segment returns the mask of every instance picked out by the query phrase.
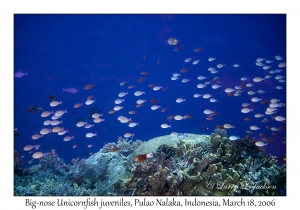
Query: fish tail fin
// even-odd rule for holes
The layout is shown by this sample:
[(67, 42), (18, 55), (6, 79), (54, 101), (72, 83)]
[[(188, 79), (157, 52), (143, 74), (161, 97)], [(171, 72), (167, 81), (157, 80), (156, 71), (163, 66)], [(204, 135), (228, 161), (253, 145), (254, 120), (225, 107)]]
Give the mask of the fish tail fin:
[(38, 106), (38, 110), (40, 110), (44, 111), (43, 106), (39, 107)]
[(64, 87), (63, 89), (62, 87), (62, 93), (66, 92), (65, 91)]

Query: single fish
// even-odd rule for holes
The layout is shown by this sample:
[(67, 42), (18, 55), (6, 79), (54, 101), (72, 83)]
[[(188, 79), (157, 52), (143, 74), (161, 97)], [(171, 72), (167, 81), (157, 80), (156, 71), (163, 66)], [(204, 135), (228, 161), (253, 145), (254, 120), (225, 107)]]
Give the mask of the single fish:
[(138, 125), (138, 123), (133, 122), (129, 123), (128, 127), (129, 126), (130, 127), (136, 127), (134, 126)]
[(171, 128), (171, 125), (165, 124), (161, 124), (161, 127), (164, 128)]
[(63, 88), (62, 89), (62, 93), (67, 92), (73, 94), (77, 93), (79, 91), (75, 88), (65, 88), (67, 89)]
[(66, 138), (65, 136), (63, 140), (65, 141), (69, 141), (75, 137), (73, 136), (66, 136)]
[(194, 49), (194, 52), (199, 52), (203, 50), (202, 48), (198, 48)]
[(254, 144), (259, 147), (267, 146), (267, 143), (265, 143), (261, 141), (258, 141)]
[(110, 152), (115, 152), (121, 149), (117, 147), (112, 147), (110, 150)]
[(156, 110), (161, 107), (157, 105), (152, 105), (151, 108), (151, 110)]
[(132, 133), (127, 133), (125, 134), (124, 135), (125, 138), (133, 137), (135, 135)]
[(140, 95), (145, 94), (145, 91), (137, 91), (133, 94), (136, 96), (142, 96)]
[(87, 133), (86, 136), (88, 138), (90, 138), (94, 136), (98, 136), (97, 135), (96, 133)]
[(264, 58), (260, 58), (256, 59), (257, 62), (261, 62), (266, 59)]
[(38, 110), (44, 111), (43, 108), (44, 107), (30, 106), (32, 107), (28, 107), (26, 110), (27, 113), (34, 113), (40, 111)]
[(95, 84), (94, 83), (92, 84), (86, 85), (84, 89), (87, 90), (88, 90), (94, 87)]
[(225, 64), (219, 64), (218, 63), (217, 68), (221, 68), (225, 66)]
[(153, 158), (153, 154), (151, 153), (147, 154), (143, 154), (137, 155), (134, 159), (135, 162), (142, 162), (148, 159)]
[(96, 123), (101, 123), (99, 122), (105, 121), (105, 119), (99, 118), (95, 118), (93, 121)]
[(50, 104), (51, 107), (54, 107), (60, 104), (62, 104), (62, 101), (58, 102), (60, 101), (52, 101)]
[(74, 105), (74, 108), (78, 108), (82, 106), (83, 103), (78, 103)]
[(182, 102), (186, 100), (182, 98), (177, 98), (176, 101), (177, 103), (181, 103)]
[(178, 133), (177, 136), (179, 138), (187, 138), (188, 136), (188, 134), (186, 133)]
[(173, 37), (172, 37), (167, 40), (167, 41), (169, 45), (177, 45), (179, 41), (179, 40)]
[(38, 159), (44, 156), (45, 155), (41, 152), (36, 152), (31, 156), (35, 159)]
[(238, 140), (241, 138), (237, 136), (231, 136), (230, 135), (229, 140), (233, 141)]
[(155, 91), (157, 91), (161, 89), (163, 87), (161, 86), (154, 86), (153, 89)]
[(29, 72), (19, 72), (21, 71), (17, 72), (14, 74), (15, 79), (16, 78), (22, 78), (24, 76), (28, 76), (28, 74), (27, 73)]
[(129, 93), (127, 92), (121, 92), (117, 95), (120, 97), (123, 97)]
[(14, 132), (14, 137), (16, 137), (20, 135), (20, 133)]
[(197, 59), (199, 60), (194, 60), (192, 64), (195, 65), (201, 60)]
[(192, 58), (187, 58), (183, 61), (188, 62), (192, 60)]
[(144, 75), (148, 75), (150, 73), (148, 72), (142, 72), (139, 74)]
[(233, 128), (235, 127), (229, 124), (224, 124), (223, 127), (227, 129)]
[(56, 99), (56, 97), (53, 93), (52, 95), (48, 96), (48, 99), (52, 101)]

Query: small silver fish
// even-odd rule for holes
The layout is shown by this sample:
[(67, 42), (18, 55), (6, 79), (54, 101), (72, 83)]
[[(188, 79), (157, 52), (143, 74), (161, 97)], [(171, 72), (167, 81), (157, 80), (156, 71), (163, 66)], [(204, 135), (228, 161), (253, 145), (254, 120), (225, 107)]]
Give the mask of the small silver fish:
[(167, 40), (167, 41), (169, 45), (177, 45), (179, 41), (178, 39), (172, 37)]

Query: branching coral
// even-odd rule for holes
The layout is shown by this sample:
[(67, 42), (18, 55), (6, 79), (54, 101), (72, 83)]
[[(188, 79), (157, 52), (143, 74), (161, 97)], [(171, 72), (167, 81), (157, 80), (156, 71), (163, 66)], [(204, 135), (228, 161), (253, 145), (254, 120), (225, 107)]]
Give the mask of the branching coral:
[(196, 175), (198, 174), (211, 163), (217, 159), (217, 156), (211, 153), (210, 154), (206, 154), (201, 160), (201, 161), (198, 162), (192, 173), (192, 175)]

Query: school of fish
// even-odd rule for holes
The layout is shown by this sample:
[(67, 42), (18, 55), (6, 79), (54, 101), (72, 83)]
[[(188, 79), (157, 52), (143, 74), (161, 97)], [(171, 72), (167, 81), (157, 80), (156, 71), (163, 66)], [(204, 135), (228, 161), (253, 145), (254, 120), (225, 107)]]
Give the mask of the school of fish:
[[(218, 62), (218, 58), (209, 55), (205, 55), (200, 59), (196, 56), (182, 57), (182, 61), (187, 67), (170, 74), (170, 83), (175, 83), (184, 86), (184, 83), (193, 83), (195, 87), (195, 91), (191, 93), (195, 101), (201, 99), (200, 111), (204, 114), (204, 118), (199, 120), (216, 120), (215, 128), (224, 129), (241, 129), (238, 124), (233, 125), (229, 123), (218, 124), (216, 119), (221, 113), (211, 109), (208, 103), (218, 103), (218, 94), (213, 94), (214, 90), (221, 89), (223, 94), (228, 95), (228, 102), (233, 97), (245, 97), (244, 103), (240, 104), (240, 116), (236, 116), (244, 119), (249, 125), (245, 133), (257, 137), (261, 137), (254, 145), (261, 147), (267, 146), (267, 140), (266, 136), (277, 135), (281, 130), (285, 129), (286, 117), (279, 114), (281, 109), (285, 109), (284, 98), (273, 98), (270, 100), (264, 100), (269, 91), (285, 91), (285, 72), (286, 64), (282, 56), (276, 55), (272, 58), (258, 58), (253, 61), (253, 67), (261, 68), (261, 73), (252, 78), (245, 75), (239, 79), (240, 84), (236, 86), (229, 86), (225, 83), (220, 83), (221, 79), (217, 73), (229, 71), (229, 67), (239, 68), (242, 69), (242, 64), (229, 64)], [(114, 99), (114, 106), (109, 110), (103, 113), (93, 113), (91, 121), (80, 121), (75, 124), (79, 129), (86, 129), (86, 138), (98, 138), (99, 134), (95, 132), (97, 127), (106, 122), (105, 118), (110, 115), (121, 123), (127, 125), (129, 131), (123, 134), (123, 138), (139, 138), (130, 130), (134, 127), (139, 126), (144, 122), (139, 121), (139, 109), (143, 106), (148, 106), (149, 112), (171, 112), (172, 107), (160, 104), (160, 98), (154, 98), (149, 101), (145, 99), (147, 94), (154, 91), (160, 91), (164, 92), (169, 91), (168, 84), (148, 84), (146, 88), (136, 89), (136, 83), (146, 83), (148, 74), (149, 76), (153, 72), (140, 72), (139, 78), (135, 81), (130, 81), (130, 85), (126, 86), (129, 81), (124, 81), (120, 82), (120, 90)], [(68, 127), (72, 125), (65, 125), (63, 118), (67, 117), (68, 113), (68, 109), (59, 109), (63, 104), (63, 96), (67, 94), (77, 94), (80, 88), (74, 87), (62, 88), (62, 100), (57, 100), (52, 96), (49, 106), (45, 106), (41, 112), (40, 116), (45, 119), (41, 129), (32, 134), (32, 139), (37, 141), (45, 135), (62, 135), (61, 140), (67, 142), (77, 138), (74, 134), (69, 134)], [(188, 120), (194, 117), (187, 114), (183, 115), (180, 113), (173, 113), (165, 119), (159, 122), (160, 128), (165, 130), (166, 134), (172, 134), (182, 132), (172, 130), (172, 124), (180, 122), (177, 121)], [(189, 63), (195, 66), (202, 62), (207, 62), (212, 66), (205, 70), (203, 69), (199, 70), (199, 75), (195, 78), (189, 78), (190, 67)], [(30, 152), (33, 159), (38, 159), (42, 157), (44, 153), (36, 150), (40, 150), (41, 144), (24, 145), (24, 152)], [(88, 96), (86, 100), (81, 102), (75, 101), (72, 108), (79, 109), (83, 106), (89, 106), (97, 102), (97, 97)], [(272, 89), (255, 89), (256, 83), (265, 83), (269, 80), (274, 80), (277, 85)], [(166, 42), (170, 47), (175, 46), (174, 52), (181, 50), (180, 42), (177, 38), (171, 37)], [(251, 123), (253, 118), (260, 118), (262, 123), (270, 130), (270, 134), (258, 133), (263, 125)], [(129, 95), (134, 95), (136, 107), (134, 110), (127, 108), (126, 103)], [(185, 106), (188, 100), (186, 96), (178, 95), (174, 101), (180, 106)], [(143, 154), (137, 157), (135, 161), (140, 162), (152, 157), (151, 155)], [(30, 76), (25, 72), (15, 72), (15, 78), (19, 78)], [(91, 83), (82, 88), (85, 92), (91, 89), (98, 83)], [(228, 138), (232, 141), (239, 141), (242, 137), (232, 135)], [(264, 107), (265, 111), (260, 113), (256, 112), (256, 106)], [(267, 125), (270, 121), (277, 122), (277, 127)], [(193, 53), (204, 52), (201, 48), (195, 48)], [(86, 141), (86, 147), (90, 148), (94, 146)], [(120, 148), (113, 148), (110, 152), (116, 152)], [(37, 112), (37, 108), (34, 109), (30, 107), (27, 112), (33, 110)], [(78, 144), (74, 144), (71, 148), (76, 148)], [(159, 59), (157, 65), (163, 61)], [(204, 130), (209, 129), (205, 125)]]

